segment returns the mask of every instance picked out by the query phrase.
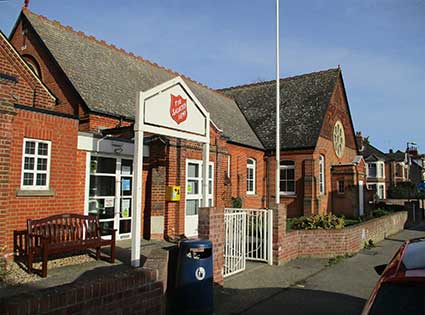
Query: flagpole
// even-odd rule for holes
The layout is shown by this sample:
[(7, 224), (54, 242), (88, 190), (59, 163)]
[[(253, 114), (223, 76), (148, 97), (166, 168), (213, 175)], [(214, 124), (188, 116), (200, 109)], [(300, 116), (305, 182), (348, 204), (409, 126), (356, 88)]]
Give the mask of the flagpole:
[(280, 204), (280, 63), (279, 26), (279, 0), (276, 0), (276, 186), (276, 192), (275, 190), (276, 198), (276, 204)]

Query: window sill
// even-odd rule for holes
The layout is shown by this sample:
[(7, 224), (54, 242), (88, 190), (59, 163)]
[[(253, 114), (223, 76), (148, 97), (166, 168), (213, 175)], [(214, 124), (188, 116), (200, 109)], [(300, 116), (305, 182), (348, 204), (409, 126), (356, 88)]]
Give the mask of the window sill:
[(46, 196), (47, 197), (51, 196), (55, 196), (55, 191), (51, 189), (45, 190), (31, 190), (17, 189), (16, 192), (16, 196), (19, 197), (42, 197)]
[(250, 198), (248, 197), (257, 197), (257, 194), (253, 193), (247, 193), (246, 196), (246, 197)]
[(292, 193), (288, 194), (280, 193), (280, 198), (295, 198), (297, 197), (296, 193)]

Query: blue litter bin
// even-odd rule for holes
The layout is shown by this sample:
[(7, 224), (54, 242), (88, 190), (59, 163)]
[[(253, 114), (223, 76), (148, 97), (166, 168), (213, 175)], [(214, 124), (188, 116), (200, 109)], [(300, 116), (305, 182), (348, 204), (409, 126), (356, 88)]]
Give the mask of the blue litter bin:
[(208, 240), (184, 240), (179, 245), (179, 249), (177, 265), (176, 286), (177, 299), (176, 303), (180, 314), (213, 314), (213, 272), (212, 243)]

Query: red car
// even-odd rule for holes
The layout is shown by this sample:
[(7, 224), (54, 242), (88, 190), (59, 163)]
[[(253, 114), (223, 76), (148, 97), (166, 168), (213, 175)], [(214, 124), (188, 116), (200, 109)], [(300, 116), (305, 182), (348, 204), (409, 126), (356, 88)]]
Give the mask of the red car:
[(381, 276), (362, 312), (363, 315), (392, 314), (407, 314), (418, 315), (425, 314), (425, 238), (420, 238), (407, 241), (402, 245), (388, 265), (381, 265), (374, 268)]

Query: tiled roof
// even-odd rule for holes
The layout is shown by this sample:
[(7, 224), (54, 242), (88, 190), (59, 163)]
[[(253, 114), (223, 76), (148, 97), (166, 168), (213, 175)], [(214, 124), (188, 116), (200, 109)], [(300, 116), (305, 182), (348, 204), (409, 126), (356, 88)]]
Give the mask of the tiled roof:
[(395, 151), (397, 152), (389, 153), (386, 154), (386, 155), (389, 160), (398, 162), (402, 162), (406, 160), (406, 153), (399, 150)]
[[(281, 109), (280, 113), (281, 125), (281, 149), (315, 148), (330, 100), (337, 83), (340, 73), (340, 69), (330, 69), (328, 70), (281, 79)], [(235, 100), (266, 149), (275, 149), (275, 117), (276, 81), (258, 83), (228, 88), (221, 91)]]
[(372, 145), (370, 144), (368, 140), (363, 140), (363, 149), (361, 153), (365, 160), (369, 161), (374, 160), (378, 160), (387, 161), (388, 159), (385, 153), (384, 153)]
[(195, 95), (210, 114), (213, 121), (231, 141), (256, 148), (263, 149), (262, 144), (250, 126), (234, 100), (189, 78), (120, 49), (80, 32), (74, 31), (71, 27), (63, 26), (58, 21), (51, 21), (24, 8), (23, 14), (27, 19), (85, 102), (91, 111), (134, 119), (135, 115), (136, 91), (145, 91), (171, 79), (177, 76), (181, 76)]

